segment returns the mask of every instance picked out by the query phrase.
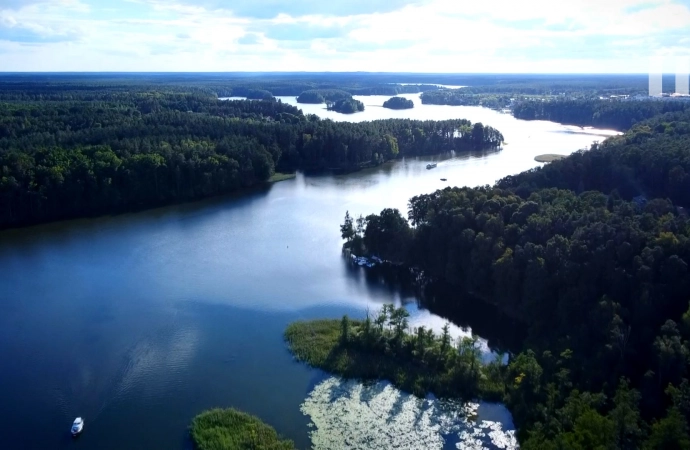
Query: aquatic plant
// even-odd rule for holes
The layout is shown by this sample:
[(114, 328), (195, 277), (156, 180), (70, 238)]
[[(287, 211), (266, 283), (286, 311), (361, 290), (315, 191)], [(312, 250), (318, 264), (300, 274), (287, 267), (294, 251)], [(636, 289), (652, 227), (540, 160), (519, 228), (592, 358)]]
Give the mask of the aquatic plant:
[(352, 450), (389, 449), (406, 450), (429, 449), (441, 449), (449, 443), (455, 443), (456, 448), (465, 450), (482, 449), (518, 449), (514, 430), (504, 430), (502, 424), (494, 421), (475, 420), (480, 404), (429, 398), (423, 399), (401, 391), (388, 382), (364, 383), (354, 380), (347, 380), (337, 377), (330, 377), (316, 386), (301, 406), (301, 411), (312, 420), (314, 429), (310, 433), (314, 450), (348, 449)]

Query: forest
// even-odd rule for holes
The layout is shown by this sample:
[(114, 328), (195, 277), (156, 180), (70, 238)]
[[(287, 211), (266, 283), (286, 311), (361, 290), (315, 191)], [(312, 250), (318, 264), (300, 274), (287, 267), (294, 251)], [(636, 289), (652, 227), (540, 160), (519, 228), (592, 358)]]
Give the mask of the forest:
[(316, 89), (312, 90), (308, 90), (301, 93), (297, 98), (297, 103), (303, 103), (318, 104), (328, 102), (336, 102), (340, 100), (349, 100), (353, 97), (350, 93), (339, 89)]
[(361, 123), (338, 123), (302, 113), (299, 109), (275, 100), (223, 101), (201, 89), (173, 86), (154, 89), (146, 85), (104, 87), (81, 84), (30, 88), (0, 90), (0, 229), (76, 217), (103, 214), (192, 200), (226, 193), (265, 182), (276, 172), (293, 172), (297, 170), (355, 170), (404, 156), (500, 147), (504, 137), (497, 130), (464, 120), (433, 121), (385, 120)]
[(553, 101), (526, 100), (518, 102), (513, 106), (513, 113), (516, 118), (526, 120), (547, 120), (571, 125), (586, 126), (623, 131), (630, 129), (634, 124), (664, 113), (690, 110), (690, 101), (631, 100), (626, 101), (614, 99), (607, 100), (595, 99), (584, 99), (572, 100), (558, 99)]
[[(359, 219), (356, 226), (340, 228), (347, 245), (422, 272), (425, 284), (449, 286), (448, 292), (467, 292), (478, 302), (486, 302), (516, 319), (526, 331), (526, 336), (506, 367), (504, 401), (511, 410), (523, 449), (690, 449), (690, 277), (690, 222), (686, 208), (690, 205), (690, 111), (667, 113), (636, 124), (626, 133), (546, 166), (500, 180), (496, 185), (473, 188), (449, 188), (411, 198), (406, 216), (392, 208)], [(456, 295), (438, 296), (430, 307), (461, 314), (461, 309), (453, 307)]]
[(421, 100), (423, 104), (447, 105), (456, 106), (482, 106), (493, 109), (500, 109), (508, 107), (511, 103), (511, 99), (510, 95), (490, 93), (472, 93), (464, 88), (463, 89), (441, 90), (424, 92), (421, 96)]
[(399, 110), (402, 109), (413, 109), (414, 105), (413, 101), (402, 97), (392, 97), (384, 102), (383, 105), (384, 108), (395, 109)]

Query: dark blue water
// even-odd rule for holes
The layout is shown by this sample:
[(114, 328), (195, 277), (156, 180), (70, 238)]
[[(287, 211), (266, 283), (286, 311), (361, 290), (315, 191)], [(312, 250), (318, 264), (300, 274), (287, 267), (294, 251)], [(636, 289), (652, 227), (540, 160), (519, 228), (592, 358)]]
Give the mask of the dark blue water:
[[(188, 445), (187, 428), (192, 417), (206, 408), (232, 406), (257, 415), (303, 448), (310, 447), (306, 418), (298, 407), (323, 374), (292, 361), (281, 337), (286, 324), (297, 319), (359, 315), (386, 302), (411, 304), (412, 325), (442, 328), (444, 320), (416, 307), (414, 295), (365, 275), (364, 269), (354, 269), (342, 258), (338, 227), (346, 211), (365, 215), (389, 206), (405, 209), (409, 197), (445, 186), (440, 177), (453, 184), (485, 184), (534, 164), (528, 144), (507, 146), (502, 152), (463, 158), (438, 157), (439, 168), (426, 171), (427, 160), (408, 160), (348, 176), (300, 177), (242, 195), (121, 216), (66, 222), (0, 233), (0, 398), (1, 448), (18, 449), (80, 448), (85, 449), (181, 449)], [(561, 133), (542, 123), (526, 123), (491, 112), (500, 120), (513, 120), (515, 127), (498, 126), (509, 142), (521, 142), (519, 136), (572, 141), (571, 152), (581, 147), (582, 135)], [(73, 441), (68, 432), (76, 415), (85, 418), (84, 435)], [(454, 327), (454, 335), (470, 332)]]

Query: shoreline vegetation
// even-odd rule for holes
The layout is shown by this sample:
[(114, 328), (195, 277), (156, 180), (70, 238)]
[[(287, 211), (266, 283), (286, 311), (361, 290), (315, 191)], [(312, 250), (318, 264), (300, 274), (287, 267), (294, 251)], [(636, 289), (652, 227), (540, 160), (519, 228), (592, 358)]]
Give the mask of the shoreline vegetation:
[(353, 320), (345, 316), (339, 320), (317, 320), (292, 322), (285, 330), (285, 339), (289, 348), (297, 360), (343, 378), (366, 380), (387, 380), (400, 389), (422, 398), (430, 393), (440, 398), (470, 400), (479, 399), (493, 401), (502, 401), (505, 392), (507, 369), (502, 363), (503, 355), (498, 355), (495, 360), (486, 365), (482, 363), (480, 346), (476, 337), (464, 337), (456, 341), (449, 335), (449, 324), (445, 326), (441, 335), (435, 335), (432, 330), (421, 327), (410, 330), (408, 324), (409, 313), (405, 309), (386, 304), (373, 318), (368, 314), (365, 320)]
[(292, 441), (282, 439), (272, 427), (261, 421), (258, 417), (230, 408), (228, 409), (213, 409), (202, 412), (193, 419), (190, 428), (190, 434), (195, 450), (297, 450)]
[(541, 154), (543, 155), (539, 155), (535, 156), (534, 160), (538, 162), (547, 163), (562, 159), (567, 157), (567, 155), (553, 154)]

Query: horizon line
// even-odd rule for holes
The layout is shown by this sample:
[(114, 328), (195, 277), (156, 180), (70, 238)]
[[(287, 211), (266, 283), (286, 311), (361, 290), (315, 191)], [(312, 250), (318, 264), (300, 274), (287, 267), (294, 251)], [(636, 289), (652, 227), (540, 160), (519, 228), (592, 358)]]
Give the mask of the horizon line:
[[(6, 71), (0, 70), (0, 75), (27, 74), (250, 74), (346, 74), (395, 75), (399, 74), (404, 75), (465, 75), (469, 76), (486, 75), (575, 75), (579, 76), (598, 75), (641, 76), (648, 76), (649, 74), (645, 72), (420, 72), (398, 71), (383, 72), (379, 71), (374, 72), (370, 71), (256, 71), (101, 71), (95, 70), (91, 71)], [(675, 75), (674, 71), (662, 74), (671, 76)]]

